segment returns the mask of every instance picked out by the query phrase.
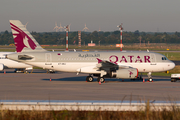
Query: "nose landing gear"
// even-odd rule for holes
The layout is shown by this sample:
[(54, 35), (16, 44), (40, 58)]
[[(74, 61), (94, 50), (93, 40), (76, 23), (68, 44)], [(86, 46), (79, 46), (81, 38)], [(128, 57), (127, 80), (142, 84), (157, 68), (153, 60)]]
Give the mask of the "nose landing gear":
[(150, 72), (146, 75), (148, 76), (148, 80), (149, 82), (153, 82), (152, 75), (151, 77), (151, 72)]

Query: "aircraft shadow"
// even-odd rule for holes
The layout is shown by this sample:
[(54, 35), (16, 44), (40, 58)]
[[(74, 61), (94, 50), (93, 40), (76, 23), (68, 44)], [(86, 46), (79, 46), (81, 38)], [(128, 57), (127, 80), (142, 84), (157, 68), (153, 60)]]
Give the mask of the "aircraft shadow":
[[(81, 76), (79, 77), (69, 77), (63, 78), (53, 79), (52, 77), (51, 81), (86, 81), (86, 77), (85, 76)], [(41, 80), (50, 81), (50, 79), (49, 79), (43, 79)]]
[[(16, 73), (13, 71), (6, 71), (5, 73)], [(3, 74), (4, 72), (5, 71), (0, 71), (1, 74)]]
[[(86, 76), (81, 76), (77, 77), (71, 77), (61, 78), (55, 79), (51, 78), (51, 81), (86, 81)], [(111, 82), (143, 82), (143, 80), (138, 79), (134, 80), (128, 79), (123, 79), (109, 78), (105, 78), (105, 82), (108, 82), (106, 83)], [(157, 78), (159, 79), (156, 78), (152, 80), (154, 80), (154, 82), (159, 81), (171, 81), (171, 79), (167, 78), (168, 79), (164, 78), (166, 79)], [(50, 78), (47, 79), (46, 77), (45, 79), (41, 79), (45, 81), (50, 81)], [(97, 78), (95, 77), (93, 82), (97, 82)], [(148, 79), (145, 79), (145, 81), (146, 83)]]

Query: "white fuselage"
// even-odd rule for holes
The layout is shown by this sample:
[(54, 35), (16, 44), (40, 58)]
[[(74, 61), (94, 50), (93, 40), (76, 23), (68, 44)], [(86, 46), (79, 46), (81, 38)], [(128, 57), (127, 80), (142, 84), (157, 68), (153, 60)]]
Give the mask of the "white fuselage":
[[(93, 71), (93, 67), (94, 68), (97, 64), (97, 62), (91, 62), (87, 63), (87, 62), (82, 63), (81, 61), (81, 63), (77, 62), (62, 62), (64, 63), (56, 62), (52, 62), (51, 65), (45, 65), (45, 63), (37, 62), (29, 63), (28, 61), (28, 64), (32, 64), (31, 65), (40, 67), (44, 69), (51, 69), (56, 71), (73, 72), (78, 72), (76, 71), (80, 68), (87, 67), (87, 71), (86, 73), (92, 72), (92, 70), (94, 74), (95, 73), (99, 73), (98, 71)], [(135, 64), (131, 64), (125, 63), (123, 64), (119, 64), (117, 65), (122, 65), (129, 66), (135, 68), (137, 68), (139, 72), (161, 72), (170, 70), (174, 68), (175, 67), (171, 67), (175, 65), (170, 65), (171, 63), (167, 65), (167, 63), (157, 63), (156, 65), (146, 64), (148, 63)], [(92, 69), (90, 69), (91, 67)], [(54, 67), (51, 67), (52, 66)]]
[[(164, 56), (160, 54), (156, 53), (140, 52), (112, 52), (96, 52), (98, 53), (92, 52), (86, 52), (88, 53), (82, 52), (43, 52), (41, 53), (20, 53), (20, 54), (32, 56), (34, 58), (31, 60), (23, 60), (19, 62), (21, 62), (46, 69), (50, 69), (56, 71), (73, 72), (94, 73), (99, 73), (101, 72), (96, 69), (95, 69), (98, 63), (97, 57), (98, 59), (109, 61), (116, 64), (120, 66), (128, 66), (133, 68), (137, 68), (139, 72), (160, 72), (170, 70), (174, 68), (175, 64)], [(15, 60), (17, 59), (17, 55), (14, 59)]]

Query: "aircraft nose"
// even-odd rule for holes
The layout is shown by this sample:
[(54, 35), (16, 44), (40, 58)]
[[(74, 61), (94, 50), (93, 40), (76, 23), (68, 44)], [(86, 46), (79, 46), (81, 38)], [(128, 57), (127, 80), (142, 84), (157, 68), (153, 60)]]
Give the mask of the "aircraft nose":
[(168, 66), (171, 68), (169, 69), (173, 69), (175, 67), (175, 63), (171, 61), (171, 62)]

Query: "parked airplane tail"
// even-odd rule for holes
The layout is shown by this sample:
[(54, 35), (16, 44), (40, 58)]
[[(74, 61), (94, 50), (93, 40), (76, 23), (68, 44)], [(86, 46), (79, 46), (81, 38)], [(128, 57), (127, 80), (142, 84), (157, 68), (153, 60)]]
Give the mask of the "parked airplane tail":
[(46, 51), (46, 50), (42, 48), (34, 38), (27, 30), (23, 24), (18, 20), (10, 20), (10, 24), (14, 40), (15, 45), (16, 47), (16, 51), (19, 52), (33, 52), (42, 51)]

